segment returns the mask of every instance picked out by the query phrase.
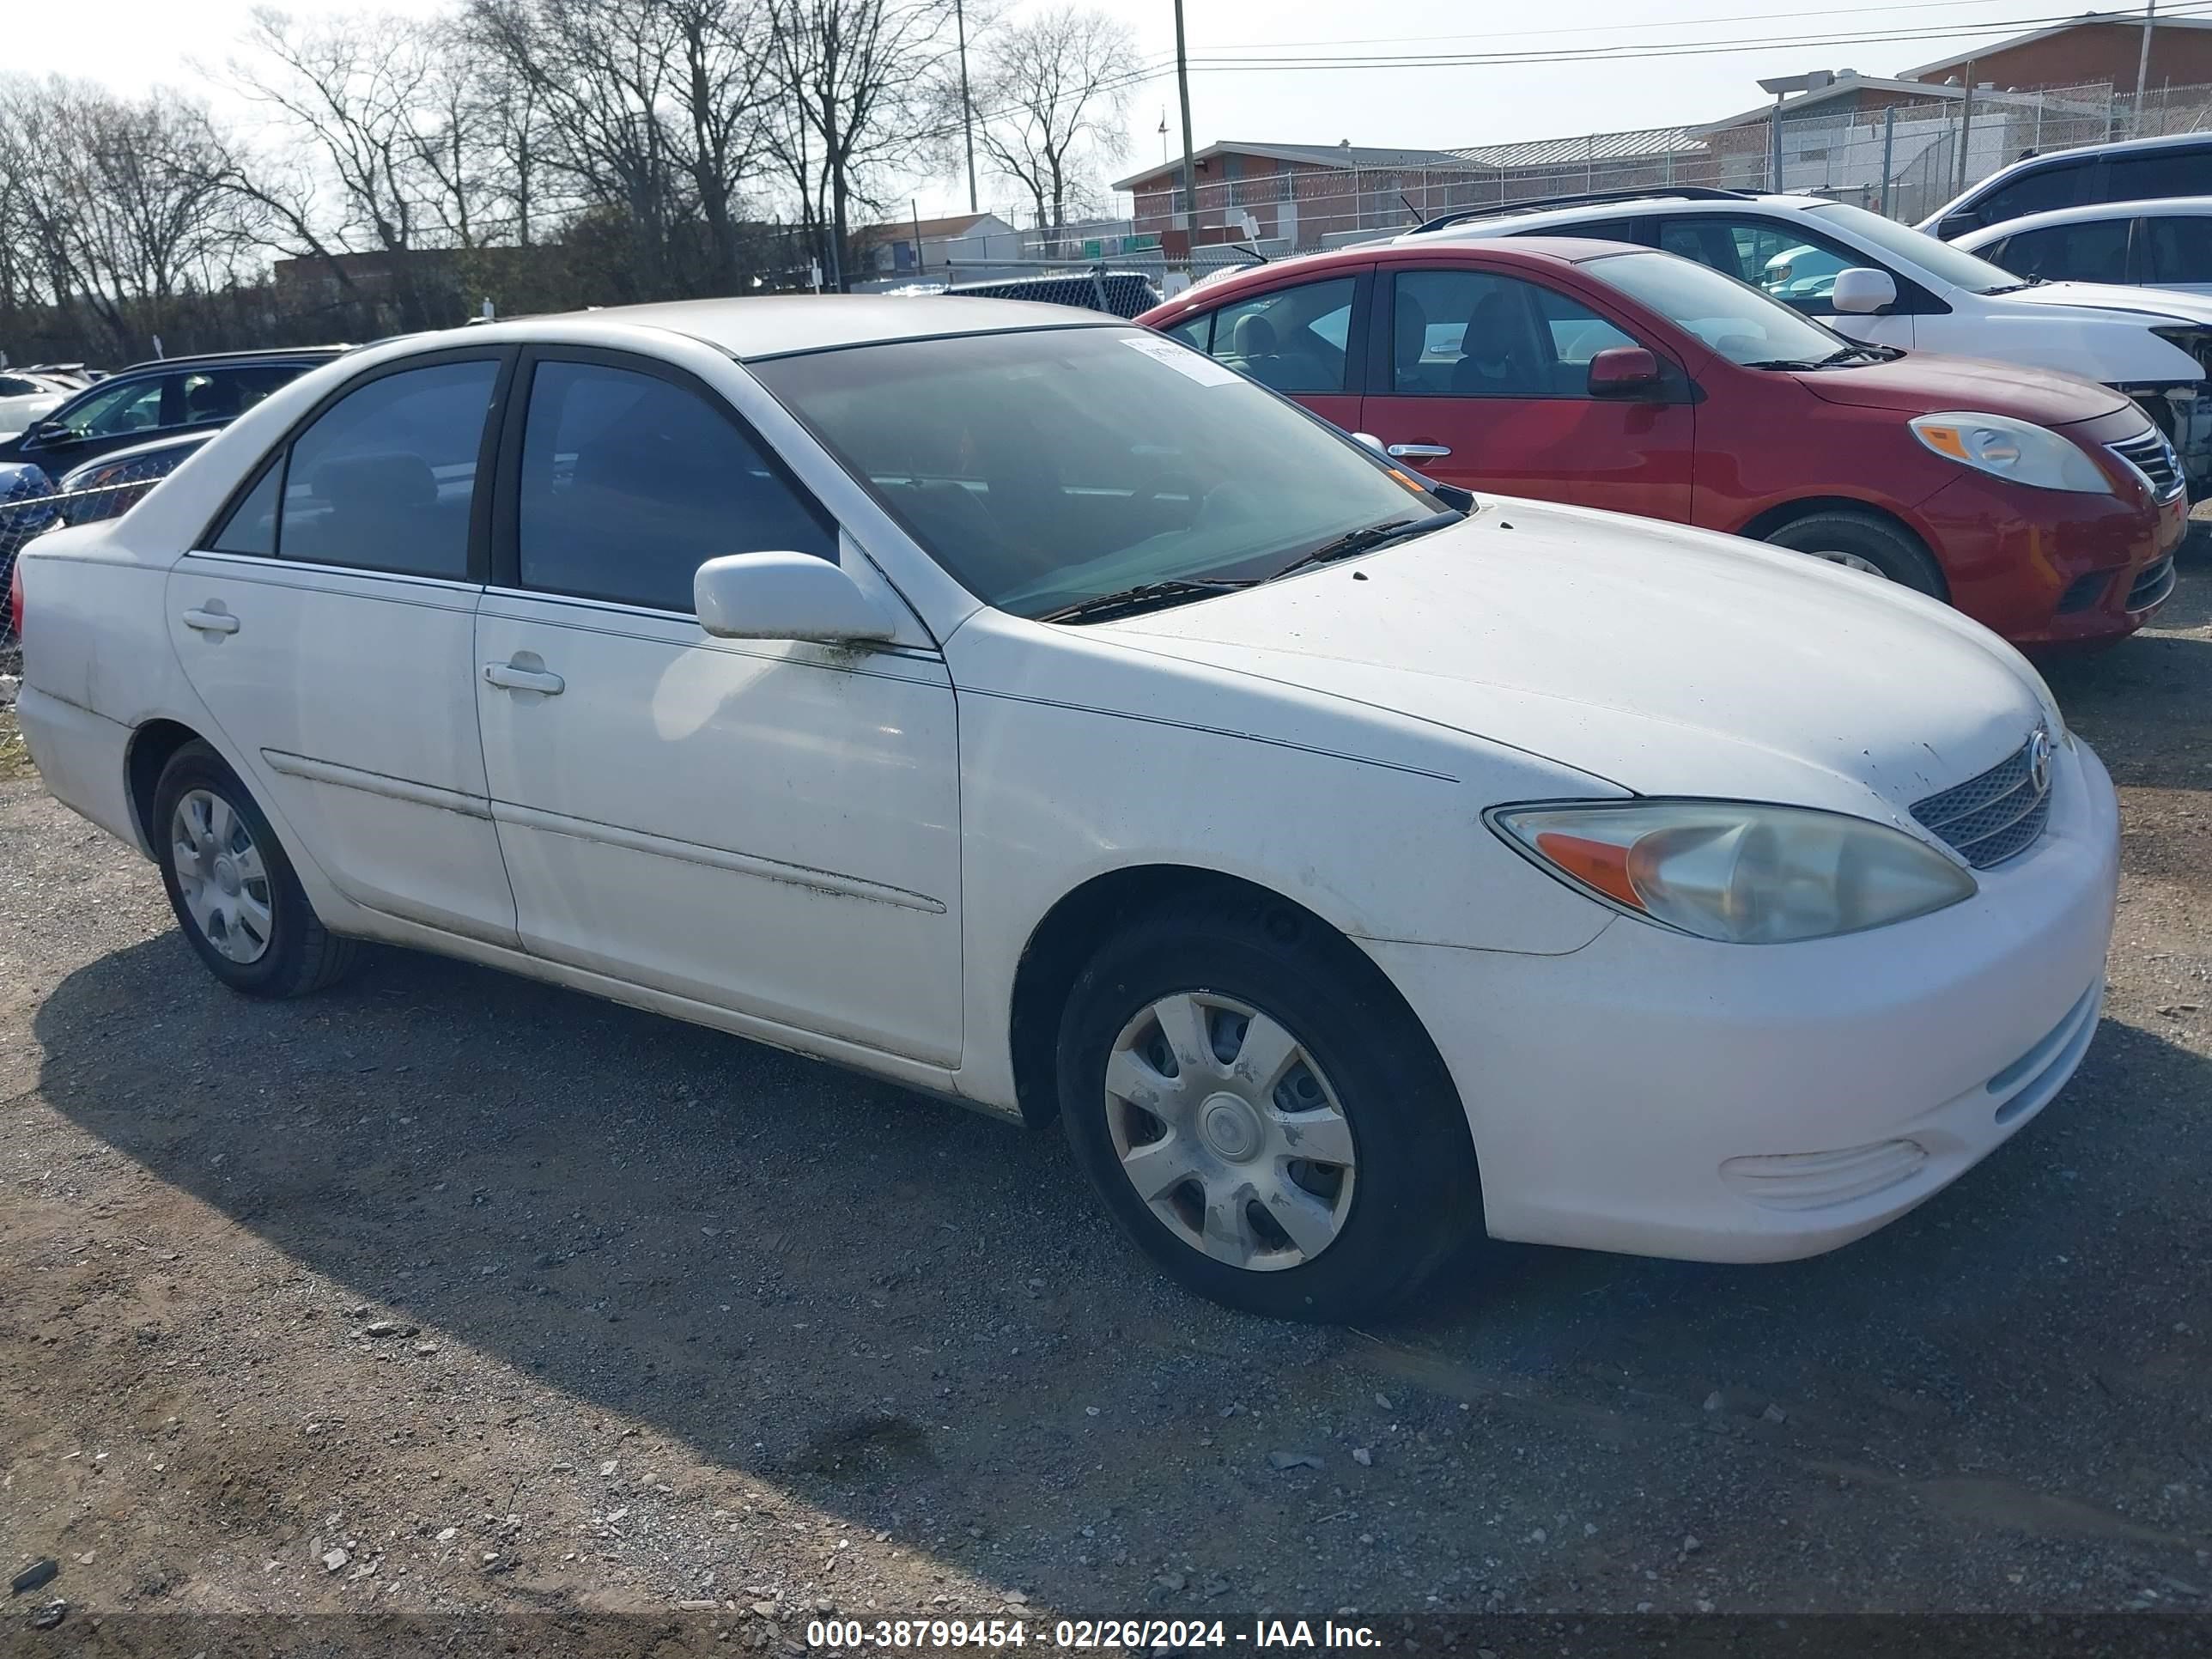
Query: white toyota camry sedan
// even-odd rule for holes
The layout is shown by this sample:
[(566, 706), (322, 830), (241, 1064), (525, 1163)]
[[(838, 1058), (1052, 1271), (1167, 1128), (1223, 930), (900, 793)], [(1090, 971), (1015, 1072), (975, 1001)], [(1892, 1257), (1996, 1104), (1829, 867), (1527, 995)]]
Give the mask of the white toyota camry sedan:
[(796, 1049), (1031, 1124), (1058, 1119), (1108, 1208), (1176, 1279), (1225, 1303), (1274, 1314), (1336, 1319), (1404, 1298), (1476, 1236), (1733, 1261), (1794, 1258), (1851, 1241), (1928, 1199), (2039, 1113), (2073, 1073), (2096, 1027), (2116, 885), (2117, 813), (2109, 779), (2021, 657), (1937, 603), (1786, 551), (1602, 513), (1431, 491), (1296, 406), (1175, 343), (1093, 314), (985, 301), (799, 298), (642, 307), (402, 339), (345, 356), (258, 404), (119, 520), (46, 534), (20, 561), (23, 728), (52, 793), (155, 860), (191, 947), (235, 991), (283, 998), (329, 985), (364, 939), (445, 952)]

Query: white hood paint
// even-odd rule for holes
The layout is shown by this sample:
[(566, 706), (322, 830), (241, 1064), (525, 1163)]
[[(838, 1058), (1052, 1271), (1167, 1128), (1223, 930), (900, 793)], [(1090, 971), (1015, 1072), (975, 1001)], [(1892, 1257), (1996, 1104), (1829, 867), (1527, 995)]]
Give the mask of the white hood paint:
[(2070, 282), (2053, 282), (2035, 284), (2000, 297), (2026, 304), (2117, 311), (2212, 327), (2212, 300), (2175, 290), (2121, 285)]
[(1582, 509), (1493, 498), (1469, 521), (1376, 554), (1237, 593), (1085, 630), (1131, 647), (1239, 672), (1404, 714), (1532, 752), (1644, 794), (1720, 795), (1798, 803), (1903, 821), (1911, 803), (1977, 775), (2017, 750), (2039, 722), (2057, 718), (2038, 677), (2008, 646), (1945, 607), (1874, 579), (1733, 538)]

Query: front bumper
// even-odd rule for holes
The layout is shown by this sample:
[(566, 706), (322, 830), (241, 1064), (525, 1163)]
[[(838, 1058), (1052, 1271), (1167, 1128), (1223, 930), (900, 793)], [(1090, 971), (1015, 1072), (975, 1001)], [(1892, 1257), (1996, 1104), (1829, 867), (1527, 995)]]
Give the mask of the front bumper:
[(1917, 510), (1917, 527), (1944, 567), (1954, 606), (2019, 647), (2044, 649), (2121, 639), (2141, 627), (2172, 591), (2172, 558), (2186, 535), (2188, 503), (2183, 495), (2160, 505), (2134, 484), (2128, 498), (2031, 490), (1975, 473), (1952, 481)]
[(2118, 807), (2104, 768), (2086, 745), (2060, 747), (2049, 830), (2030, 851), (1979, 875), (1976, 897), (1921, 920), (1835, 939), (1784, 946), (1734, 946), (1692, 939), (1623, 917), (1580, 951), (1551, 959), (1420, 945), (1366, 944), (1431, 1032), (1458, 1086), (1478, 1153), (1489, 1231), (1507, 1239), (1711, 1261), (1778, 1261), (1818, 1254), (1875, 1231), (1954, 1181), (2040, 1111), (2071, 1077), (2095, 1030), (2118, 880)]

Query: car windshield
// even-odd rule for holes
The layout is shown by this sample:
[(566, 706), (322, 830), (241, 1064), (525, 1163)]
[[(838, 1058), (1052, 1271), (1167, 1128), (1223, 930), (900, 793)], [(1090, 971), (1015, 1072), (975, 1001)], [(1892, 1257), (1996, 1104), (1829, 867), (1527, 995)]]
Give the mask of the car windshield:
[(2024, 278), (1951, 244), (1855, 205), (1836, 203), (1808, 210), (1808, 216), (1849, 234), (1898, 259), (1913, 264), (1942, 281), (1978, 294), (1988, 294), (2028, 286)]
[(1816, 364), (1851, 348), (1852, 343), (1749, 285), (1692, 260), (1660, 251), (1600, 256), (1584, 264), (1590, 275), (1636, 299), (1730, 361), (1743, 365)]
[(1034, 618), (1150, 584), (1169, 585), (1168, 598), (1205, 598), (1208, 584), (1264, 579), (1364, 531), (1448, 524), (1458, 516), (1412, 480), (1292, 405), (1205, 356), (1147, 331), (1085, 326), (881, 343), (799, 355), (748, 366), (960, 584), (989, 605)]

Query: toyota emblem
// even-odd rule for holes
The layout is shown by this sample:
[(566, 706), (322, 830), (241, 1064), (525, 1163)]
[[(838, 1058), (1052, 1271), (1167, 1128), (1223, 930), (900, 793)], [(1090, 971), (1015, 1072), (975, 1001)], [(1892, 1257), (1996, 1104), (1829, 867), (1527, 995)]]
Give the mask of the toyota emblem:
[(2047, 730), (2039, 727), (2033, 733), (2027, 745), (2029, 778), (2038, 796), (2047, 793), (2051, 781), (2051, 771), (2053, 749)]

